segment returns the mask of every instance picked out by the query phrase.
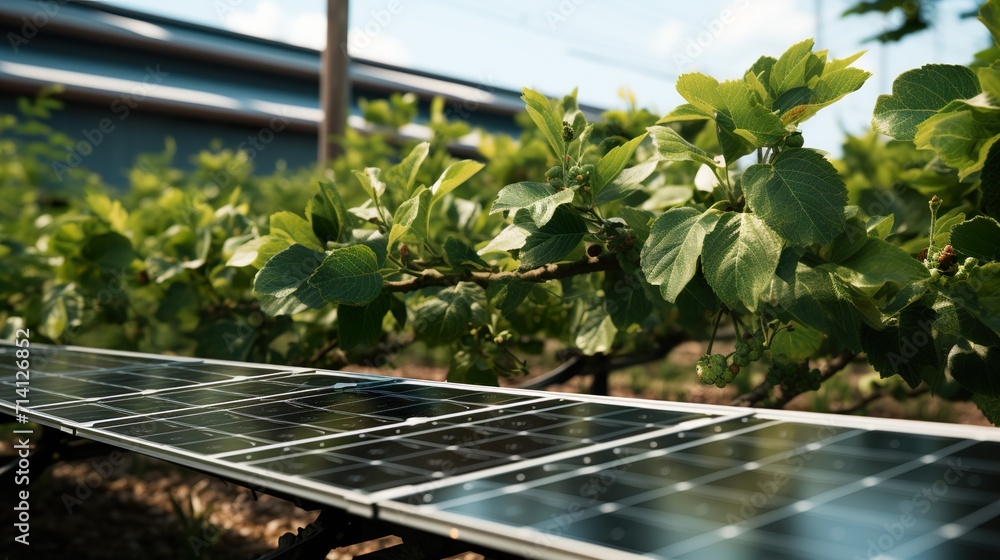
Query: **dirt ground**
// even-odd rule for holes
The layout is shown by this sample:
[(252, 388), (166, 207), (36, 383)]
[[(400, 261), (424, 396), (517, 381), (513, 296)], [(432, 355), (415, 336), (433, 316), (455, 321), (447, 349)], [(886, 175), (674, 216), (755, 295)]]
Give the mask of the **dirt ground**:
[[(251, 560), (274, 549), (280, 536), (310, 523), (318, 513), (305, 511), (286, 501), (266, 495), (257, 496), (246, 490), (200, 473), (144, 457), (128, 454), (109, 467), (107, 455), (85, 460), (60, 463), (43, 473), (32, 473), (30, 548), (15, 544), (7, 553), (9, 558), (129, 559), (148, 560), (199, 558), (203, 560)], [(687, 368), (704, 350), (694, 343), (676, 349), (666, 364), (612, 375), (609, 383), (613, 395), (649, 398), (674, 398), (691, 402), (726, 404), (739, 393), (737, 388), (718, 389), (699, 385)], [(989, 425), (972, 403), (944, 403), (926, 395), (900, 403), (891, 398), (876, 400), (865, 409), (865, 415), (940, 420), (973, 425)], [(385, 539), (331, 552), (328, 560), (346, 560), (399, 542), (393, 538)], [(443, 369), (415, 364), (380, 373), (427, 379), (444, 379)], [(7, 518), (14, 509), (13, 497), (8, 486), (0, 497), (0, 510), (5, 521), (0, 528), (0, 542), (11, 543), (15, 530)], [(867, 373), (861, 366), (850, 374), (837, 396), (843, 398), (863, 384)], [(790, 409), (837, 408), (807, 395), (790, 402)], [(585, 392), (590, 380), (579, 379), (552, 389), (571, 392)], [(13, 451), (9, 441), (0, 442), (0, 453), (6, 461)], [(374, 372), (360, 366), (348, 370)], [(466, 555), (463, 560), (482, 558), (476, 555)]]

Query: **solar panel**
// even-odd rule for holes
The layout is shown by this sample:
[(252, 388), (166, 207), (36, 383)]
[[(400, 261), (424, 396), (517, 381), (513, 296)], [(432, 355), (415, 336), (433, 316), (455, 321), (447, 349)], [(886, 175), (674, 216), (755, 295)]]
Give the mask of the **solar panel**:
[[(941, 559), (995, 553), (1000, 534), (1000, 435), (987, 428), (547, 393), (409, 380), (371, 375), (48, 347), (47, 362), (31, 376), (30, 418), (89, 438), (371, 517), (532, 558), (574, 559), (621, 558), (826, 558)], [(0, 408), (12, 410), (13, 376), (8, 377)], [(10, 350), (0, 345), (0, 361)]]

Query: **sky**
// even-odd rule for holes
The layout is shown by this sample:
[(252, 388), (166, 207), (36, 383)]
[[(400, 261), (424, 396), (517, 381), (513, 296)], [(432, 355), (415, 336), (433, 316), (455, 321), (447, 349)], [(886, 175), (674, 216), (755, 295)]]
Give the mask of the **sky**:
[[(939, 0), (934, 28), (892, 46), (864, 41), (894, 22), (883, 15), (839, 17), (852, 0), (704, 0), (700, 1), (630, 0), (350, 0), (348, 44), (350, 55), (513, 89), (530, 86), (556, 98), (578, 87), (580, 101), (605, 108), (625, 107), (619, 92), (623, 86), (633, 91), (639, 104), (664, 115), (683, 101), (673, 88), (677, 77), (686, 72), (703, 72), (720, 79), (738, 78), (762, 54), (778, 57), (789, 45), (814, 36), (817, 49), (828, 49), (836, 59), (867, 48), (868, 53), (854, 64), (875, 74), (862, 89), (802, 125), (807, 144), (838, 154), (843, 131), (862, 133), (869, 129), (872, 109), (879, 93), (889, 93), (893, 78), (903, 71), (930, 63), (968, 64), (973, 54), (989, 45), (989, 35), (974, 18), (960, 19), (958, 14), (976, 9), (976, 0)], [(105, 3), (318, 49), (325, 43), (325, 0), (106, 0)]]

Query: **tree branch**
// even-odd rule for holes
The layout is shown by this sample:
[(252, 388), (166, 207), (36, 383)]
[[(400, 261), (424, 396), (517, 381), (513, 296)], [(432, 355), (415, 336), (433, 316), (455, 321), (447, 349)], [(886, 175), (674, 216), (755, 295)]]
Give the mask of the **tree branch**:
[[(773, 386), (765, 380), (755, 387), (730, 402), (731, 406), (752, 406), (766, 399), (770, 393)], [(824, 382), (849, 364), (857, 356), (853, 352), (845, 351), (830, 359), (821, 370), (821, 382)], [(790, 401), (802, 392), (797, 392), (784, 395), (770, 406), (773, 408), (782, 408)]]
[[(828, 380), (853, 361), (856, 356), (855, 352), (845, 351), (830, 359), (820, 370), (821, 374), (820, 379), (821, 383)], [(772, 408), (782, 408), (795, 397), (802, 393), (802, 391), (797, 392), (791, 392), (788, 394), (782, 394), (782, 397), (774, 402)]]
[(597, 258), (588, 258), (583, 260), (558, 264), (548, 264), (535, 268), (522, 271), (494, 272), (474, 272), (470, 274), (444, 275), (434, 270), (428, 270), (423, 275), (405, 280), (389, 281), (384, 284), (384, 289), (391, 292), (410, 292), (429, 287), (439, 286), (443, 287), (452, 286), (463, 281), (473, 282), (485, 288), (491, 283), (508, 279), (536, 283), (596, 272), (621, 269), (615, 253), (608, 253)]
[[(851, 414), (865, 408), (873, 402), (892, 395), (892, 393), (881, 389), (873, 391), (868, 395), (860, 398), (850, 405), (832, 412), (839, 414)], [(907, 398), (915, 398), (930, 391), (930, 387), (925, 384), (915, 389), (906, 393)]]
[(520, 388), (535, 389), (543, 389), (553, 385), (565, 383), (577, 376), (600, 373), (601, 371), (609, 373), (622, 369), (655, 361), (661, 359), (677, 346), (689, 339), (684, 332), (674, 332), (657, 339), (657, 346), (651, 350), (646, 352), (630, 354), (605, 356), (586, 356), (575, 354), (554, 369), (546, 373), (527, 380), (516, 386)]

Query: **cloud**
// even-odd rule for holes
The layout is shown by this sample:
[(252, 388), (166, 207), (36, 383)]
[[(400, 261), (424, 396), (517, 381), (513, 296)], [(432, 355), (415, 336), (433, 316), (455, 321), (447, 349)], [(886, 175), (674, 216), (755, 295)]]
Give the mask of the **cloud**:
[[(287, 9), (283, 9), (273, 0), (263, 0), (251, 10), (234, 10), (226, 14), (224, 25), (229, 30), (263, 38), (281, 41), (300, 46), (322, 50), (326, 42), (326, 12), (308, 12), (294, 14)], [(375, 26), (368, 23), (367, 27), (355, 24), (350, 27), (347, 41), (350, 55), (397, 65), (404, 66), (411, 63), (411, 58), (405, 45), (398, 40), (388, 36), (382, 25)]]
[(278, 24), (282, 17), (280, 6), (271, 0), (264, 0), (257, 4), (253, 11), (249, 11), (238, 9), (231, 10), (225, 14), (224, 21), (225, 28), (232, 31), (262, 38), (275, 39), (278, 32)]
[(671, 19), (660, 26), (649, 41), (648, 46), (657, 56), (675, 63), (679, 72), (697, 70), (710, 72), (722, 70), (724, 75), (731, 75), (734, 68), (748, 67), (760, 54), (779, 55), (790, 45), (812, 35), (815, 30), (815, 17), (804, 3), (791, 0), (730, 0), (714, 4), (712, 9), (677, 11), (671, 14)]
[(283, 25), (283, 33), (280, 39), (296, 45), (322, 50), (325, 46), (326, 40), (326, 14), (322, 12), (297, 14), (287, 25)]
[(348, 33), (349, 54), (354, 57), (358, 57), (400, 66), (408, 66), (411, 62), (408, 49), (402, 42), (387, 36), (383, 33), (370, 35), (361, 30), (351, 28)]

